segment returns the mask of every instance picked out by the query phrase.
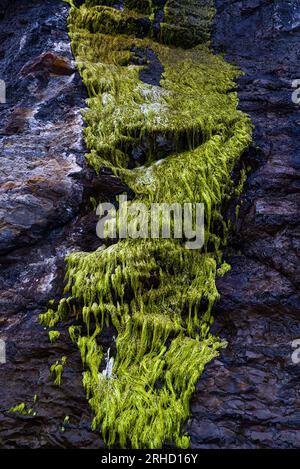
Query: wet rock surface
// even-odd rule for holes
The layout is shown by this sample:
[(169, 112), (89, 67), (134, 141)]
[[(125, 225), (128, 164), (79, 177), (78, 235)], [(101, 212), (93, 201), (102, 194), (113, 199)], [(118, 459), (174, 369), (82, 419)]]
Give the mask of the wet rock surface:
[[(79, 76), (75, 71), (66, 26), (68, 7), (63, 1), (6, 1), (0, 0), (1, 43), (0, 48), (0, 76), (7, 84), (7, 104), (0, 106), (0, 158), (1, 163), (0, 192), (0, 338), (6, 341), (6, 364), (1, 364), (0, 382), (1, 390), (0, 415), (0, 446), (6, 448), (69, 447), (89, 447), (102, 445), (98, 435), (90, 432), (90, 412), (82, 389), (80, 359), (63, 335), (56, 345), (51, 346), (47, 333), (37, 322), (37, 315), (45, 309), (49, 299), (61, 294), (64, 276), (64, 256), (73, 249), (94, 250), (100, 245), (95, 233), (96, 219), (91, 210), (88, 195), (121, 190), (117, 182), (112, 180), (110, 175), (103, 175), (100, 181), (85, 165), (82, 135), (83, 125), (80, 111), (85, 105), (86, 93)], [(65, 372), (66, 388), (55, 388), (49, 375), (49, 366), (63, 355), (67, 355), (69, 365)], [(21, 401), (36, 409), (37, 416), (17, 416), (7, 411)], [(68, 432), (62, 429), (64, 416), (71, 415)], [(37, 394), (37, 402), (32, 401)]]
[(215, 22), (214, 45), (217, 52), (224, 52), (226, 58), (244, 71), (245, 75), (239, 79), (238, 86), (241, 109), (250, 115), (255, 126), (253, 147), (245, 157), (245, 162), (252, 167), (243, 195), (237, 231), (231, 242), (231, 251), (226, 254), (232, 269), (218, 284), (221, 300), (217, 307), (215, 330), (230, 343), (219, 359), (209, 365), (198, 386), (198, 391), (191, 405), (192, 414), (191, 423), (187, 428), (191, 435), (193, 448), (300, 448), (299, 420), (300, 396), (300, 365), (292, 362), (292, 341), (300, 337), (299, 266), (299, 190), (300, 138), (299, 129), (300, 107), (292, 102), (292, 81), (299, 77), (300, 1), (236, 1), (216, 0), (217, 14)]
[[(7, 82), (7, 105), (0, 105), (0, 155), (1, 159), (0, 192), (0, 338), (6, 340), (7, 364), (0, 364), (0, 447), (7, 448), (94, 448), (102, 446), (100, 435), (90, 431), (91, 416), (81, 384), (82, 366), (78, 351), (63, 334), (54, 345), (50, 344), (47, 332), (37, 322), (38, 313), (45, 310), (48, 300), (62, 295), (65, 255), (72, 250), (95, 250), (100, 243), (95, 234), (96, 220), (89, 205), (89, 195), (117, 193), (125, 189), (107, 173), (98, 178), (85, 167), (80, 108), (84, 107), (85, 91), (74, 67), (66, 27), (67, 5), (60, 0), (0, 1), (0, 77)], [(222, 299), (216, 309), (215, 330), (230, 343), (220, 358), (209, 365), (199, 384), (191, 405), (191, 419), (187, 427), (193, 448), (211, 448), (300, 447), (299, 427), (300, 423), (299, 366), (292, 363), (292, 340), (300, 338), (299, 305), (299, 231), (299, 107), (291, 102), (292, 80), (298, 78), (300, 1), (236, 1), (216, 0), (217, 13), (213, 47), (246, 72), (239, 82), (240, 108), (251, 115), (255, 126), (255, 142), (244, 160), (252, 168), (244, 193), (237, 230), (227, 254), (232, 270), (218, 284)], [(62, 356), (67, 356), (62, 387), (54, 387), (48, 367)], [(9, 408), (24, 401), (36, 411), (36, 416), (18, 416), (8, 412)], [(113, 331), (107, 330), (103, 340), (109, 344)], [(71, 423), (62, 424), (68, 414)]]

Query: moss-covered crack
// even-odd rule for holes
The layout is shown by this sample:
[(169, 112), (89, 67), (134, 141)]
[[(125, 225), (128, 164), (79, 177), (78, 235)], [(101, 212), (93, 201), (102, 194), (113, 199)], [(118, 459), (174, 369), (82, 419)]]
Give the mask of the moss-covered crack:
[[(150, 208), (150, 203), (205, 203), (205, 246), (202, 251), (186, 250), (183, 240), (127, 239), (105, 246), (93, 253), (73, 252), (67, 259), (67, 284), (64, 298), (41, 317), (41, 322), (51, 327), (70, 318), (75, 321), (69, 330), (72, 341), (78, 345), (84, 369), (83, 384), (94, 416), (93, 429), (100, 429), (106, 445), (139, 448), (161, 448), (164, 443), (173, 441), (179, 448), (189, 447), (189, 439), (182, 426), (189, 416), (189, 402), (206, 364), (218, 355), (223, 342), (211, 334), (212, 308), (219, 296), (216, 286), (216, 277), (225, 273), (230, 267), (221, 260), (229, 229), (224, 207), (242, 188), (233, 186), (232, 173), (251, 139), (251, 124), (249, 118), (237, 109), (237, 96), (233, 89), (238, 70), (210, 52), (209, 37), (214, 10), (212, 0), (169, 0), (165, 2), (125, 0), (122, 9), (113, 8), (114, 1), (87, 0), (79, 9), (70, 1), (69, 29), (73, 50), (81, 76), (89, 95), (84, 115), (86, 124), (85, 137), (88, 152), (86, 159), (98, 174), (107, 167), (133, 190), (134, 202), (143, 202)], [(143, 82), (140, 74), (148, 64), (136, 63), (135, 53), (152, 50), (163, 68), (159, 86)], [(102, 372), (105, 354), (100, 342), (103, 328), (111, 323), (117, 331), (116, 356), (110, 358), (110, 372)], [(157, 14), (163, 2), (163, 21), (157, 28)], [(59, 369), (56, 377), (57, 385), (61, 375)]]

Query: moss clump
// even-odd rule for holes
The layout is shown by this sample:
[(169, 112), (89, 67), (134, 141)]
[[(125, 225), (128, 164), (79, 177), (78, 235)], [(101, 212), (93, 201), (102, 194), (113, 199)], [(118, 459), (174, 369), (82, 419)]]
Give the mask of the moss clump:
[(50, 368), (50, 372), (53, 376), (54, 374), (54, 385), (58, 386), (62, 385), (61, 384), (63, 369), (67, 361), (67, 357), (63, 356), (60, 361), (57, 360)]
[[(88, 0), (78, 9), (74, 8), (71, 17), (72, 25), (80, 29), (86, 29), (92, 33), (122, 34), (128, 36), (147, 37), (164, 44), (187, 48), (193, 47), (201, 43), (209, 44), (211, 24), (215, 12), (213, 0), (187, 0), (183, 3), (177, 0), (167, 0), (163, 6), (151, 0), (124, 0), (124, 9), (113, 8), (117, 2), (109, 0), (104, 1), (98, 0)], [(158, 11), (163, 18), (161, 22), (156, 21)]]
[(69, 426), (70, 420), (70, 418), (67, 414), (64, 418), (63, 423), (60, 428), (61, 433), (62, 432), (65, 432), (66, 428)]
[[(185, 240), (125, 239), (92, 253), (77, 252), (68, 256), (66, 296), (60, 303), (41, 316), (42, 323), (51, 326), (75, 313), (81, 324), (69, 327), (70, 338), (78, 345), (84, 368), (83, 382), (90, 405), (94, 413), (93, 428), (101, 428), (103, 439), (110, 446), (141, 448), (161, 448), (165, 442), (173, 440), (179, 448), (187, 448), (190, 438), (181, 430), (189, 415), (189, 401), (206, 364), (216, 357), (224, 343), (210, 333), (212, 307), (219, 297), (215, 282), (218, 275), (224, 275), (230, 267), (222, 261), (222, 251), (227, 242), (228, 224), (224, 215), (227, 203), (236, 193), (231, 175), (241, 155), (251, 141), (251, 124), (248, 117), (237, 110), (237, 94), (232, 90), (239, 71), (211, 53), (207, 43), (212, 14), (212, 1), (166, 1), (164, 25), (160, 26), (160, 34), (154, 33), (153, 20), (148, 8), (137, 8), (138, 2), (130, 2), (133, 10), (115, 10), (110, 3), (89, 0), (78, 9), (73, 5), (70, 12), (69, 25), (73, 51), (84, 83), (89, 93), (88, 108), (84, 114), (86, 123), (85, 136), (88, 149), (87, 161), (98, 172), (107, 166), (134, 191), (134, 202), (143, 202), (150, 209), (150, 203), (205, 203), (205, 245), (202, 251), (186, 250)], [(139, 78), (144, 65), (136, 65), (135, 51), (150, 50), (155, 53), (165, 70), (159, 87), (145, 84)], [(105, 325), (111, 324), (117, 329), (116, 356), (110, 358), (105, 371), (99, 371), (106, 355), (98, 341)], [(183, 33), (185, 46), (198, 45), (189, 49), (170, 47), (177, 44)], [(167, 142), (168, 152), (161, 161), (161, 140)], [(133, 164), (134, 156), (142, 147), (143, 159)], [(53, 368), (57, 381), (61, 374), (58, 362)], [(142, 29), (151, 22), (149, 32)], [(162, 37), (163, 28), (169, 31)]]
[(36, 412), (31, 408), (28, 408), (26, 403), (20, 403), (14, 407), (10, 408), (9, 412), (12, 413), (18, 414), (24, 416), (36, 416)]
[(60, 336), (60, 332), (58, 331), (49, 331), (49, 339), (51, 343), (55, 343), (59, 338)]
[(208, 43), (210, 39), (211, 24), (215, 13), (214, 4), (214, 0), (187, 0), (183, 2), (180, 0), (167, 0), (164, 9), (164, 20), (160, 27), (159, 37), (160, 41), (166, 44), (171, 44), (180, 47), (192, 47), (200, 43)]

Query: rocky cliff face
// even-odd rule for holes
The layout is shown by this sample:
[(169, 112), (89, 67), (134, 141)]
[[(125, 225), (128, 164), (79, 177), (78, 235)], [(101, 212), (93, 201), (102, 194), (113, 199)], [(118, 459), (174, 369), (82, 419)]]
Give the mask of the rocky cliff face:
[[(0, 78), (7, 82), (7, 105), (0, 105), (1, 186), (0, 191), (0, 309), (1, 338), (7, 343), (7, 364), (1, 364), (0, 447), (102, 447), (99, 435), (90, 431), (90, 414), (81, 383), (81, 359), (63, 335), (55, 345), (48, 343), (48, 334), (37, 322), (37, 315), (45, 309), (48, 299), (61, 295), (64, 272), (64, 256), (73, 249), (93, 250), (98, 242), (95, 233), (95, 220), (89, 207), (89, 196), (97, 192), (117, 193), (123, 188), (104, 174), (99, 181), (85, 165), (80, 108), (84, 107), (85, 92), (73, 63), (66, 26), (68, 6), (60, 0), (0, 1)], [(238, 65), (246, 74), (239, 81), (240, 108), (251, 115), (255, 126), (255, 143), (244, 159), (253, 169), (245, 187), (238, 228), (227, 254), (232, 270), (218, 284), (222, 299), (216, 310), (216, 331), (228, 340), (229, 345), (220, 358), (209, 365), (199, 384), (192, 403), (192, 416), (187, 428), (192, 440), (192, 447), (299, 447), (299, 366), (291, 362), (292, 340), (300, 338), (299, 309), (299, 231), (299, 107), (291, 102), (291, 81), (297, 77), (300, 12), (300, 0), (264, 2), (257, 0), (235, 1), (217, 0), (214, 39), (215, 51), (224, 52), (229, 61)], [(53, 387), (48, 368), (59, 355), (67, 355), (69, 366), (65, 369), (63, 384), (60, 388)], [(8, 412), (9, 408), (25, 401), (38, 415), (17, 416)], [(66, 415), (70, 415), (70, 423), (62, 424)], [(39, 400), (33, 402), (36, 393)]]
[(299, 429), (299, 366), (292, 363), (292, 341), (300, 337), (299, 310), (299, 118), (299, 107), (291, 102), (292, 81), (299, 76), (300, 1), (236, 1), (216, 0), (217, 12), (215, 23), (214, 45), (218, 52), (224, 52), (227, 59), (241, 68), (246, 74), (238, 81), (240, 108), (251, 116), (255, 127), (253, 147), (245, 157), (252, 170), (245, 188), (236, 236), (232, 240), (232, 252), (227, 253), (232, 269), (218, 284), (221, 295), (216, 324), (219, 333), (228, 339), (229, 345), (220, 359), (209, 366), (192, 405), (192, 419), (190, 429), (193, 447), (264, 448), (291, 448), (300, 446)]

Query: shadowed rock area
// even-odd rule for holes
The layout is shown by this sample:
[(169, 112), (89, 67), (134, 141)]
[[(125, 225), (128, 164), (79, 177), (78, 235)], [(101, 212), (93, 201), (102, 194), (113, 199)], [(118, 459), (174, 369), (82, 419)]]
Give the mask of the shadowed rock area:
[[(6, 340), (7, 364), (0, 364), (0, 448), (94, 448), (102, 446), (100, 435), (90, 431), (91, 415), (82, 387), (82, 366), (78, 351), (63, 334), (55, 345), (50, 344), (47, 332), (37, 322), (38, 313), (45, 310), (49, 299), (61, 296), (64, 273), (64, 255), (73, 250), (95, 250), (100, 243), (95, 234), (96, 221), (89, 204), (89, 195), (118, 193), (126, 189), (107, 173), (97, 178), (84, 164), (83, 123), (80, 114), (86, 95), (73, 63), (66, 26), (68, 6), (60, 0), (0, 1), (0, 78), (7, 82), (7, 105), (0, 105), (0, 328), (0, 338)], [(219, 359), (210, 364), (202, 377), (192, 403), (191, 419), (187, 427), (194, 448), (246, 448), (265, 447), (300, 448), (299, 427), (300, 423), (299, 366), (292, 363), (292, 341), (300, 337), (299, 264), (299, 107), (291, 102), (292, 79), (299, 78), (300, 1), (235, 1), (217, 0), (213, 46), (246, 73), (239, 81), (240, 108), (251, 115), (255, 126), (255, 142), (244, 159), (252, 169), (244, 191), (239, 222), (226, 256), (233, 268), (218, 284), (221, 300), (217, 308), (215, 330), (230, 343)], [(54, 387), (48, 367), (64, 354), (68, 359), (61, 388)], [(18, 416), (8, 412), (9, 408), (24, 401), (37, 412), (35, 416)], [(151, 79), (151, 61), (146, 80), (157, 79), (156, 63)], [(107, 345), (114, 332), (107, 330)], [(68, 414), (70, 423), (62, 424)]]

